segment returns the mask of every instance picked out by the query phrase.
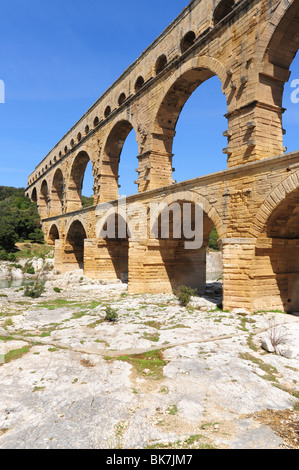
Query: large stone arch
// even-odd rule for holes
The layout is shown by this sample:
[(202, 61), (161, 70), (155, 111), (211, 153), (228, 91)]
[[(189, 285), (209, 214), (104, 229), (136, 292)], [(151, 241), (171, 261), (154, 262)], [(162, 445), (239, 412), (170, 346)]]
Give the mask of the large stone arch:
[[(118, 217), (123, 219), (128, 226), (131, 222), (131, 218), (128, 214), (127, 209), (127, 204), (122, 205), (117, 205), (105, 204), (97, 206), (96, 219), (95, 233), (97, 239), (101, 238), (101, 233), (105, 232), (106, 235), (108, 231), (106, 227), (108, 220), (110, 220), (114, 217), (117, 219)], [(115, 239), (123, 238), (127, 238), (128, 233), (127, 233), (122, 225), (118, 231), (117, 221), (116, 220), (114, 224), (112, 222), (110, 231), (111, 233), (111, 238), (117, 238)]]
[[(208, 56), (195, 56), (185, 61), (172, 74), (167, 74), (159, 92), (159, 97), (156, 99), (154, 108), (151, 111), (152, 118), (149, 128), (146, 146), (148, 151), (140, 161), (139, 176), (141, 186), (141, 190), (155, 189), (155, 188), (172, 184), (173, 180), (173, 143), (176, 132), (176, 128), (178, 120), (184, 106), (194, 91), (205, 81), (215, 76), (219, 78), (221, 91), (226, 95), (227, 76), (224, 66), (217, 60)], [(149, 183), (145, 182), (149, 179)]]
[(82, 202), (81, 198), (82, 194), (82, 187), (86, 168), (89, 162), (91, 162), (94, 169), (94, 164), (90, 157), (89, 152), (82, 147), (79, 152), (75, 155), (70, 164), (67, 178), (65, 191), (66, 195), (66, 201), (67, 211), (71, 212), (79, 210), (82, 208)]
[(65, 234), (65, 239), (66, 239), (72, 225), (76, 222), (80, 223), (83, 227), (84, 230), (86, 234), (86, 238), (89, 238), (91, 235), (89, 226), (85, 216), (84, 217), (84, 213), (76, 213), (73, 215), (72, 213), (71, 217), (66, 219), (66, 221), (65, 225), (63, 229), (63, 233)]
[(283, 117), (285, 110), (283, 107), (283, 99), (285, 84), (289, 81), (290, 75), (290, 68), (298, 50), (299, 46), (299, 4), (296, 0), (292, 2), (286, 0), (282, 0), (273, 13), (270, 20), (265, 25), (265, 29), (261, 37), (257, 42), (256, 57), (255, 61), (257, 65), (254, 69), (256, 72), (254, 93), (256, 97), (258, 105), (257, 117), (255, 118), (260, 135), (264, 135), (264, 144), (263, 154), (266, 156), (272, 156), (279, 155), (285, 152), (284, 141)]
[(290, 313), (299, 311), (299, 170), (287, 178), (271, 192), (259, 209), (253, 221), (251, 234), (256, 237), (255, 257), (254, 259), (252, 277), (254, 281), (253, 288), (254, 297), (253, 310), (279, 309)]
[(54, 245), (55, 247), (55, 242), (61, 238), (59, 230), (59, 225), (55, 223), (53, 223), (48, 231), (47, 238), (47, 243), (50, 245)]
[(105, 209), (103, 206), (103, 211), (98, 214), (98, 221), (96, 225), (96, 247), (97, 259), (96, 268), (97, 276), (102, 276), (106, 279), (113, 280), (117, 279), (125, 282), (128, 280), (129, 264), (129, 237), (128, 222), (125, 211), (123, 214), (119, 209), (119, 205)]
[(286, 200), (287, 196), (294, 191), (298, 190), (299, 186), (299, 170), (298, 170), (288, 177), (279, 185), (267, 197), (263, 203), (258, 210), (252, 222), (250, 232), (251, 235), (256, 238), (261, 237), (264, 231), (265, 231), (265, 227), (269, 219), (273, 212), (282, 202)]
[[(282, 106), (283, 93), (285, 84), (289, 79), (291, 65), (297, 53), (299, 46), (299, 1), (294, 1), (291, 5), (289, 2), (283, 1), (278, 8), (266, 30), (271, 36), (264, 37), (261, 42), (263, 47), (259, 50), (259, 54), (263, 54), (261, 58), (262, 68), (260, 78), (260, 83), (270, 89), (274, 106)], [(260, 93), (265, 93), (264, 88)]]
[[(165, 129), (174, 131), (180, 113), (184, 105), (191, 95), (200, 84), (214, 76), (218, 76), (222, 85), (222, 90), (224, 94), (227, 77), (225, 67), (218, 60), (208, 56), (198, 56), (189, 59), (185, 62), (173, 73), (165, 80), (161, 97), (157, 102), (154, 111), (153, 124), (153, 133), (159, 133)], [(176, 95), (177, 100), (174, 104), (174, 109), (166, 110), (168, 106), (171, 107), (171, 103), (166, 103), (165, 101), (169, 95)], [(174, 114), (174, 120), (163, 119), (163, 111), (166, 111), (167, 115)], [(179, 84), (183, 85), (184, 90), (179, 89)]]
[(66, 235), (64, 244), (63, 263), (66, 267), (66, 270), (69, 271), (79, 269), (84, 269), (84, 245), (87, 238), (87, 233), (85, 228), (83, 224), (79, 219), (76, 219), (69, 223), (66, 231)]
[(207, 198), (193, 191), (182, 191), (178, 192), (174, 192), (166, 197), (164, 202), (169, 206), (174, 203), (180, 201), (184, 201), (201, 205), (204, 212), (207, 216), (211, 220), (217, 231), (220, 238), (222, 238), (225, 234), (226, 229), (224, 225), (221, 217), (216, 208), (209, 202)]
[(158, 291), (171, 292), (182, 284), (196, 289), (202, 294), (205, 293), (207, 277), (206, 262), (207, 264), (206, 251), (210, 234), (215, 225), (222, 236), (224, 232), (221, 220), (216, 210), (205, 197), (191, 191), (179, 191), (168, 195), (162, 199), (154, 200), (154, 207), (149, 204), (152, 212), (150, 222), (150, 237), (148, 241), (148, 246), (144, 261), (144, 281), (147, 291), (153, 292)]
[(57, 168), (54, 174), (52, 179), (51, 194), (51, 216), (56, 216), (62, 214), (64, 210), (65, 196), (65, 179), (61, 168)]
[[(271, 21), (265, 22), (265, 28), (260, 37), (257, 43), (256, 56), (257, 54), (257, 62), (261, 64), (265, 72), (267, 71), (267, 63), (271, 63), (279, 68), (283, 63), (279, 64), (274, 57), (275, 54), (280, 55), (283, 62), (289, 66), (293, 59), (292, 56), (298, 49), (298, 39), (297, 34), (294, 35), (290, 29), (297, 22), (299, 5), (297, 0), (282, 0), (274, 11), (271, 17)], [(277, 47), (281, 38), (289, 44), (291, 49), (286, 55), (284, 49), (280, 47)]]
[(44, 219), (48, 217), (49, 211), (50, 195), (48, 182), (45, 178), (41, 183), (39, 191), (38, 200), (38, 204), (39, 212), (41, 219)]
[(133, 123), (125, 117), (123, 117), (113, 123), (113, 125), (109, 131), (103, 146), (103, 151), (101, 161), (101, 172), (99, 184), (100, 184), (100, 203), (116, 200), (119, 194), (119, 165), (122, 151), (126, 140), (131, 131), (135, 131), (137, 141), (137, 134)]

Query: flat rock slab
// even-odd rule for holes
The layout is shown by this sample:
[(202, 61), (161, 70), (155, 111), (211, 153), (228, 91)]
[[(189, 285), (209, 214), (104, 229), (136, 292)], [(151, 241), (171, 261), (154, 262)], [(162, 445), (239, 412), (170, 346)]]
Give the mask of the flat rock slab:
[[(128, 295), (123, 284), (106, 285), (79, 281), (60, 294), (54, 293), (52, 280), (42, 298), (33, 300), (24, 298), (22, 291), (11, 288), (2, 291), (7, 297), (1, 298), (0, 312), (1, 350), (7, 360), (0, 367), (0, 449), (101, 449), (165, 447), (170, 448), (276, 449), (290, 446), (279, 433), (252, 416), (265, 410), (282, 411), (293, 409), (299, 386), (299, 356), (287, 357), (267, 352), (261, 347), (263, 339), (269, 332), (270, 318), (287, 330), (290, 347), (299, 342), (299, 317), (275, 313), (254, 315), (242, 312), (234, 315), (217, 310), (212, 298), (196, 299), (189, 308), (182, 307), (172, 295)], [(108, 305), (118, 310), (118, 321), (114, 323), (105, 322), (105, 312)], [(201, 311), (203, 304), (208, 310)]]

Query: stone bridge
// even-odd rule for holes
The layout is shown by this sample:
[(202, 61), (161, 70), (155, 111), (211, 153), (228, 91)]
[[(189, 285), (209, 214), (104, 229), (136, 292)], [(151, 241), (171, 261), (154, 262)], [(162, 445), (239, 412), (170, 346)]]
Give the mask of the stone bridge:
[[(60, 141), (29, 176), (26, 194), (38, 204), (46, 240), (55, 245), (55, 265), (60, 272), (82, 267), (87, 276), (98, 279), (128, 279), (130, 293), (157, 292), (171, 292), (177, 285), (184, 284), (204, 291), (206, 280), (206, 248), (211, 230), (216, 227), (223, 252), (223, 308), (230, 310), (236, 307), (244, 307), (252, 311), (278, 309), (290, 312), (299, 311), (299, 152), (287, 153), (283, 143), (282, 103), (284, 87), (290, 76), (290, 67), (299, 47), (299, 0), (192, 0), (187, 7), (99, 99)], [(183, 107), (195, 89), (215, 74), (220, 79), (227, 104), (227, 146), (223, 151), (227, 159), (227, 170), (180, 183), (173, 181), (172, 147), (177, 122)], [(154, 203), (178, 204), (182, 208), (188, 202), (193, 220), (197, 204), (203, 208), (203, 245), (197, 249), (186, 249), (185, 239), (174, 236), (174, 216), (169, 218), (173, 228), (168, 238), (163, 237), (160, 229), (154, 238), (151, 233), (150, 206)], [(132, 128), (136, 132), (139, 151), (136, 181), (138, 193), (126, 199), (125, 235), (119, 236), (117, 227), (122, 217), (124, 204), (119, 198), (119, 162), (123, 146)], [(94, 206), (82, 209), (81, 194), (84, 173), (89, 160), (92, 164), (94, 180)], [(112, 219), (118, 236), (104, 238), (96, 227), (105, 227)], [(132, 227), (137, 228), (138, 236), (132, 235)]]

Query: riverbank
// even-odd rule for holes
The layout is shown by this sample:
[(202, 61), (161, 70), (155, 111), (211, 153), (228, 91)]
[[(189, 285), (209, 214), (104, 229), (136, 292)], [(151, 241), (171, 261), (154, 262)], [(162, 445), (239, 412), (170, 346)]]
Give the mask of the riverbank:
[(15, 253), (15, 261), (12, 262), (8, 261), (0, 261), (0, 283), (4, 284), (4, 281), (19, 281), (34, 280), (38, 278), (46, 279), (48, 274), (54, 269), (54, 247), (42, 244), (26, 243), (17, 243), (16, 246), (17, 250)]
[[(129, 295), (125, 283), (107, 284), (87, 280), (79, 270), (67, 275), (56, 275), (52, 272), (45, 284), (45, 291), (39, 299), (24, 298), (24, 288), (2, 289), (0, 293), (0, 343), (5, 360), (0, 369), (0, 448), (65, 448), (69, 449), (170, 448), (259, 449), (299, 448), (298, 438), (299, 356), (299, 317), (276, 312), (260, 312), (252, 315), (245, 312), (222, 312), (218, 306), (221, 283), (209, 283), (206, 296), (192, 298), (188, 307), (182, 307), (174, 295)], [(267, 349), (275, 337), (282, 340), (271, 354)], [(107, 309), (116, 313), (117, 322), (106, 321)]]

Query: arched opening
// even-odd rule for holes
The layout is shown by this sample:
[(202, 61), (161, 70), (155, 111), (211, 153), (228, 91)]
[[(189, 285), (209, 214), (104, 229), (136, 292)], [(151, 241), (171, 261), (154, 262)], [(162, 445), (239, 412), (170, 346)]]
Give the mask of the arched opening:
[(216, 25), (230, 13), (231, 13), (233, 9), (235, 4), (235, 0), (221, 0), (219, 4), (217, 6), (214, 11), (213, 17), (214, 25)]
[(99, 123), (99, 118), (96, 116), (94, 119), (93, 123), (94, 127), (97, 127)]
[(194, 45), (196, 37), (195, 33), (193, 31), (189, 31), (183, 38), (181, 41), (181, 52), (184, 53)]
[(157, 60), (155, 68), (156, 75), (157, 75), (163, 71), (167, 65), (167, 58), (163, 53)]
[(136, 171), (138, 165), (138, 161), (137, 157), (139, 153), (136, 133), (134, 129), (132, 128), (124, 142), (121, 152), (119, 167), (119, 178), (118, 182), (119, 188), (119, 195), (124, 196), (129, 196), (138, 193), (138, 185), (136, 184), (138, 180), (138, 175)]
[(299, 150), (298, 136), (299, 114), (299, 55), (298, 52), (290, 67), (291, 73), (289, 81), (284, 90), (282, 107), (286, 110), (283, 116), (283, 120), (284, 146), (287, 152), (291, 152)]
[(108, 105), (105, 109), (104, 114), (105, 118), (108, 118), (111, 113), (111, 107), (109, 106)]
[(138, 92), (143, 86), (145, 82), (143, 77), (141, 76), (139, 76), (136, 81), (135, 84), (135, 92)]
[(119, 198), (119, 188), (122, 196), (126, 196), (137, 192), (133, 182), (136, 178), (136, 174), (135, 170), (137, 166), (138, 145), (137, 145), (135, 132), (131, 123), (127, 121), (119, 121), (112, 130), (107, 140), (104, 151), (103, 164), (103, 169), (100, 182), (101, 192), (100, 196), (102, 202), (112, 201)]
[[(168, 292), (173, 291), (182, 286), (190, 287), (197, 290), (198, 294), (202, 295), (206, 293), (207, 283), (207, 248), (209, 244), (210, 236), (214, 223), (203, 210), (201, 205), (190, 201), (179, 200), (166, 206), (157, 216), (155, 222), (151, 228), (151, 239), (149, 243), (148, 259), (144, 261), (145, 269), (145, 277), (147, 280), (149, 290), (154, 292), (158, 285), (160, 291)], [(222, 301), (222, 292), (221, 285), (219, 285), (218, 300), (219, 305)]]
[(90, 207), (94, 205), (94, 181), (93, 170), (91, 161), (90, 160), (87, 164), (84, 175), (82, 184), (81, 197), (82, 206), (83, 208)]
[(208, 258), (207, 263), (207, 280), (211, 282), (217, 282), (222, 280), (223, 272), (222, 254), (220, 245), (219, 244), (219, 235), (215, 226), (210, 233), (208, 241), (207, 250), (207, 254)]
[(255, 310), (280, 310), (290, 313), (299, 312), (299, 188), (291, 193), (278, 205), (269, 218), (257, 243), (255, 262), (254, 283), (255, 293)]
[[(294, 2), (288, 8), (274, 32), (268, 45), (265, 56), (268, 62), (283, 69), (288, 70), (294, 58), (299, 47), (299, 37), (298, 33), (299, 15), (299, 7), (298, 2)], [(277, 70), (278, 74), (279, 70)]]
[[(93, 191), (94, 181), (92, 173), (92, 165), (88, 155), (85, 151), (81, 151), (75, 158), (72, 166), (68, 188), (67, 206), (68, 212), (72, 211), (79, 210), (83, 207), (87, 207), (93, 204)], [(90, 192), (87, 197), (83, 193), (83, 189), (85, 193), (85, 189)]]
[(61, 169), (57, 169), (54, 175), (52, 187), (51, 208), (51, 212), (52, 216), (54, 216), (62, 214), (64, 209), (64, 180), (63, 175)]
[(37, 203), (37, 192), (36, 188), (33, 188), (33, 190), (31, 196), (31, 201), (35, 203)]
[(50, 229), (48, 237), (48, 244), (52, 246), (55, 246), (55, 241), (59, 239), (60, 238), (59, 233), (59, 231), (56, 225), (57, 224), (53, 224), (51, 228)]
[(121, 95), (119, 96), (118, 103), (120, 107), (126, 100), (126, 96), (125, 93), (121, 93)]
[(227, 146), (227, 142), (222, 132), (227, 128), (227, 120), (224, 116), (227, 112), (226, 96), (222, 93), (221, 83), (218, 77), (209, 69), (197, 68), (185, 72), (170, 88), (162, 102), (157, 117), (157, 124), (164, 136), (163, 140), (157, 141), (159, 151), (173, 157), (172, 165), (174, 173), (172, 178), (177, 182), (179, 182), (226, 169), (227, 161), (223, 154), (223, 148)]
[(65, 244), (64, 251), (64, 258), (63, 262), (66, 266), (68, 271), (79, 269), (84, 269), (84, 242), (87, 237), (85, 229), (80, 221), (74, 221), (71, 225), (68, 231)]
[(43, 218), (47, 218), (48, 214), (49, 194), (48, 185), (46, 180), (45, 179), (42, 183), (41, 188), (39, 202), (39, 210), (40, 216), (43, 220)]
[(112, 280), (118, 279), (124, 282), (128, 282), (129, 258), (129, 233), (127, 224), (123, 217), (115, 212), (109, 216), (107, 218), (103, 226), (102, 238), (97, 241), (98, 248), (96, 257), (97, 265), (97, 270), (105, 279)]
[[(269, 119), (271, 126), (269, 133), (273, 142), (278, 141), (277, 145), (278, 149), (272, 156), (282, 154), (281, 149), (289, 151), (298, 150), (297, 137), (298, 133), (299, 85), (298, 77), (299, 71), (299, 59), (297, 53), (299, 46), (299, 36), (298, 32), (299, 24), (299, 7), (298, 2), (294, 2), (288, 8), (281, 20), (278, 24), (265, 51), (263, 62), (267, 68), (260, 76), (260, 94), (268, 98), (270, 104), (276, 106), (278, 111), (278, 118)], [(267, 74), (267, 70), (272, 70), (271, 74)], [(274, 132), (275, 123), (277, 128)]]

